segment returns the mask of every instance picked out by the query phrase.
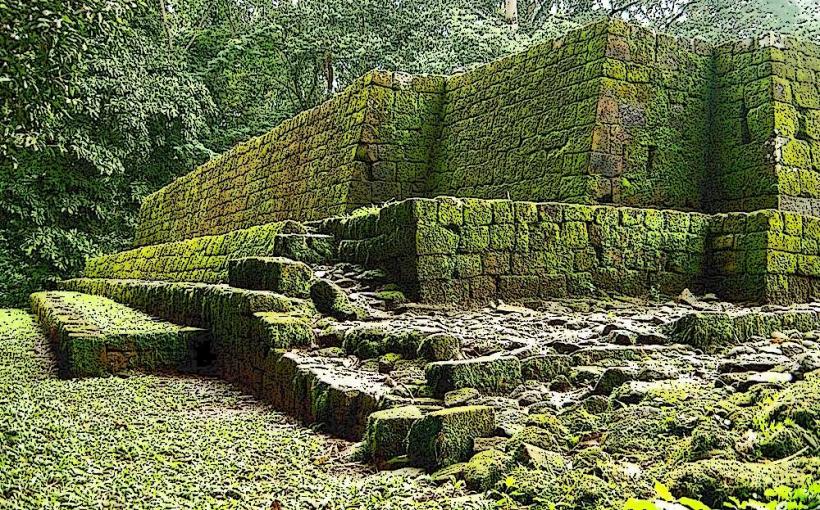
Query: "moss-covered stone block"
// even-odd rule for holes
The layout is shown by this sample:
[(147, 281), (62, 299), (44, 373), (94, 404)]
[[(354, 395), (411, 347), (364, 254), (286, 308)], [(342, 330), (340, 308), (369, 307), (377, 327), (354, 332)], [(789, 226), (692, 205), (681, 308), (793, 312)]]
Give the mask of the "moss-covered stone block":
[(419, 407), (411, 405), (410, 406), (396, 407), (375, 412), (368, 417), (365, 435), (365, 444), (367, 453), (371, 460), (379, 467), (384, 467), (387, 461), (407, 453), (407, 438), (412, 425), (423, 417), (423, 412)]
[(343, 289), (329, 280), (325, 279), (316, 279), (310, 288), (310, 296), (319, 312), (327, 314), (340, 320), (350, 320), (363, 317), (365, 313), (361, 309), (353, 305)]
[(53, 291), (31, 294), (31, 307), (54, 347), (56, 352), (61, 376), (78, 377), (100, 376), (130, 370), (150, 369), (176, 369), (193, 362), (198, 348), (207, 345), (208, 339), (203, 330), (190, 327), (183, 327), (156, 319), (122, 304), (103, 297), (75, 292)]
[(283, 349), (310, 346), (315, 337), (312, 327), (308, 319), (304, 316), (291, 313), (271, 312), (258, 312), (253, 315), (258, 320), (255, 333), (266, 345), (270, 349)]
[(512, 458), (504, 452), (494, 449), (490, 449), (476, 454), (465, 464), (463, 471), (463, 477), (469, 488), (476, 491), (486, 491), (492, 488), (506, 473), (514, 463)]
[(520, 360), (511, 356), (487, 356), (472, 359), (436, 362), (429, 364), (425, 370), (428, 384), (437, 396), (442, 396), (449, 391), (462, 388), (471, 387), (484, 392), (495, 393), (500, 393), (511, 390), (522, 383)]
[(431, 470), (468, 460), (473, 454), (473, 438), (491, 435), (495, 428), (495, 414), (492, 408), (485, 406), (465, 406), (451, 408), (431, 413), (412, 425), (407, 438), (407, 450), (410, 461), (415, 465)]
[(310, 289), (310, 283), (314, 276), (311, 268), (304, 263), (280, 257), (249, 257), (240, 259), (230, 260), (228, 264), (228, 282), (231, 286), (256, 290), (268, 290), (297, 297), (308, 297)]

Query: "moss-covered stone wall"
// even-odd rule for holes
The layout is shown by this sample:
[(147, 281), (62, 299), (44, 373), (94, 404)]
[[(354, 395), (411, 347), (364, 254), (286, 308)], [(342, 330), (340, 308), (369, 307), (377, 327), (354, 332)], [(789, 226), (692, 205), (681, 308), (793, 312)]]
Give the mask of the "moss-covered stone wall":
[(780, 208), (807, 214), (820, 215), (820, 46), (790, 38), (774, 38), (770, 52), (772, 75), (775, 93), (773, 109), (775, 140), (775, 170), (777, 174)]
[(134, 244), (139, 246), (226, 233), (233, 230), (287, 219), (306, 220), (340, 214), (370, 203), (419, 194), (425, 182), (429, 140), (433, 136), (443, 82), (443, 77), (418, 77), (375, 71), (364, 76), (341, 93), (321, 105), (284, 122), (269, 132), (239, 145), (217, 158), (206, 163), (146, 198), (141, 208)]
[(716, 293), (726, 300), (779, 303), (807, 302), (820, 294), (820, 218), (777, 210), (707, 215), (701, 213), (608, 206), (441, 197), (434, 199), (412, 199), (390, 205), (362, 216), (325, 219), (320, 227), (340, 239), (339, 258), (389, 270), (417, 300), (424, 302), (476, 304), (496, 300), (523, 302), (590, 295), (602, 292), (635, 296), (674, 295), (685, 289)]
[(712, 216), (707, 248), (706, 278), (707, 286), (723, 297), (736, 301), (762, 301), (778, 303), (807, 302), (820, 293), (820, 219), (796, 213), (773, 210), (763, 210), (750, 213), (731, 213)]
[(597, 24), (582, 30), (571, 32), (561, 39), (535, 46), (526, 52), (513, 55), (448, 79), (446, 98), (442, 120), (442, 132), (430, 185), (430, 194), (493, 198), (509, 197), (520, 200), (550, 200), (590, 202), (596, 198), (595, 181), (589, 174), (592, 127), (594, 123), (606, 48), (606, 24)]
[(820, 167), (820, 127), (820, 91), (820, 47), (793, 39), (769, 35), (757, 40), (746, 40), (723, 45), (715, 49), (717, 80), (712, 142), (713, 146), (712, 172), (715, 178), (708, 189), (712, 209), (720, 211), (751, 211), (764, 208), (777, 208), (811, 214), (820, 213), (820, 179), (817, 172)]
[(453, 196), (634, 206), (706, 211), (748, 211), (772, 207), (813, 214), (819, 209), (818, 140), (820, 48), (791, 39), (772, 37), (726, 44), (715, 49), (695, 40), (677, 39), (613, 19), (593, 24), (522, 52), (454, 76), (415, 76), (379, 71), (370, 72), (336, 97), (235, 148), (145, 199), (135, 240), (138, 246), (211, 235), (283, 219), (312, 220), (345, 213), (363, 205), (413, 197)]
[(712, 49), (704, 43), (656, 33), (646, 28), (613, 21), (606, 25), (606, 56), (604, 60), (592, 143), (589, 169), (598, 181), (596, 202), (665, 208), (701, 210), (702, 188), (709, 158), (709, 115), (713, 92)]
[(479, 303), (491, 300), (522, 301), (588, 295), (604, 291), (640, 296), (652, 293), (675, 293), (687, 287), (697, 287), (702, 272), (708, 217), (698, 213), (598, 206), (439, 197), (435, 199), (415, 199), (389, 205), (377, 212), (352, 218), (326, 220), (321, 227), (340, 238), (339, 256), (347, 260), (386, 267), (404, 284), (416, 300), (434, 303)]

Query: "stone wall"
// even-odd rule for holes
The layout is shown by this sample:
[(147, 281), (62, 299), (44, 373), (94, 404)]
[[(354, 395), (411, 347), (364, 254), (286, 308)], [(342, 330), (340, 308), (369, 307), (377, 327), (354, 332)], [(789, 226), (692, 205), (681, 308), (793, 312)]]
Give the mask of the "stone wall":
[(542, 299), (590, 295), (603, 291), (639, 296), (655, 293), (676, 293), (687, 287), (696, 288), (702, 273), (708, 217), (698, 213), (598, 206), (439, 197), (435, 199), (415, 199), (389, 205), (377, 212), (348, 219), (329, 219), (321, 227), (341, 240), (338, 253), (342, 259), (384, 267), (392, 272), (418, 301), (434, 303), (480, 303), (498, 299), (518, 302)]
[(590, 173), (598, 179), (596, 202), (679, 209), (701, 210), (702, 188), (709, 158), (709, 113), (713, 92), (712, 49), (702, 42), (676, 38), (654, 32), (648, 29), (619, 22), (606, 24), (606, 50), (591, 149)]
[(510, 56), (463, 74), (453, 76), (448, 81), (441, 136), (430, 186), (430, 194), (493, 198), (589, 202), (595, 199), (594, 181), (588, 173), (591, 144), (591, 133), (595, 118), (606, 44), (605, 24), (597, 24), (584, 31), (575, 31), (556, 41), (535, 46), (528, 51)]
[(289, 222), (282, 222), (235, 230), (225, 235), (205, 236), (186, 240), (141, 247), (113, 254), (94, 257), (87, 260), (83, 276), (90, 278), (134, 279), (218, 283), (227, 282), (229, 260), (249, 256), (269, 256), (275, 253), (277, 235), (284, 232), (305, 231), (303, 226)]
[(371, 72), (325, 103), (284, 122), (265, 134), (238, 145), (221, 156), (206, 163), (146, 198), (141, 208), (134, 244), (139, 246), (225, 233), (236, 229), (288, 219), (309, 220), (340, 214), (373, 202), (418, 194), (425, 183), (429, 141), (433, 136), (444, 78), (430, 77), (413, 77), (391, 73)]
[(700, 184), (705, 165), (710, 60), (706, 48), (613, 21), (601, 22), (523, 52), (454, 76), (416, 76), (376, 71), (367, 74), (336, 97), (283, 123), (266, 134), (241, 144), (145, 199), (140, 215), (135, 244), (144, 245), (223, 233), (233, 229), (287, 219), (303, 221), (344, 213), (363, 205), (411, 197), (447, 195), (544, 201), (606, 203), (695, 209), (700, 204)]
[(781, 208), (807, 214), (820, 215), (820, 46), (802, 42), (792, 38), (774, 39), (775, 46), (770, 50), (771, 58), (772, 78), (775, 89), (773, 110), (775, 138), (775, 159)]
[(712, 217), (708, 245), (707, 271), (706, 275), (707, 287), (713, 289), (725, 298), (737, 301), (747, 300), (780, 303), (807, 302), (820, 294), (820, 219), (795, 213), (772, 210), (763, 210), (750, 213), (719, 214)]
[(717, 87), (712, 140), (714, 151), (712, 170), (715, 180), (709, 188), (711, 208), (718, 211), (749, 211), (765, 208), (778, 208), (806, 213), (820, 213), (817, 200), (820, 195), (820, 179), (817, 172), (820, 167), (820, 94), (817, 87), (820, 82), (820, 47), (788, 38), (768, 36), (757, 40), (747, 40), (720, 46), (716, 50)]

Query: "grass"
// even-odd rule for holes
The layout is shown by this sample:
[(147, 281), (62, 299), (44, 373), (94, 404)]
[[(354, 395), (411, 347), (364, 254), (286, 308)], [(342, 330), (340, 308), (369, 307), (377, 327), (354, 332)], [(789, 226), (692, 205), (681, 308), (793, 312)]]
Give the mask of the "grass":
[(49, 350), (31, 315), (19, 310), (0, 310), (0, 509), (104, 509), (261, 508), (266, 509), (329, 508), (476, 508), (482, 505), (471, 500), (455, 505), (451, 499), (462, 495), (460, 485), (432, 486), (426, 477), (410, 477), (398, 474), (374, 474), (342, 453), (351, 445), (330, 439), (297, 424), (268, 407), (242, 395), (227, 383), (205, 378), (141, 375), (73, 380), (56, 379)]

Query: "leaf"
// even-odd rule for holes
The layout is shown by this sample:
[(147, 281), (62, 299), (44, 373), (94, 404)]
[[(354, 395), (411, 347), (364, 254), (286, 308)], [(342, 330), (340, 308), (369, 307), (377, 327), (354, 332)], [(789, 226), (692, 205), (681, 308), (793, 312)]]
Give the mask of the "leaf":
[(629, 498), (624, 505), (624, 510), (658, 510), (657, 506), (653, 502), (646, 500), (641, 500), (633, 498)]
[(712, 510), (709, 506), (697, 500), (691, 498), (683, 497), (677, 501), (681, 504), (693, 510)]
[(659, 481), (655, 481), (654, 488), (655, 492), (659, 498), (665, 501), (670, 502), (674, 502), (675, 498), (674, 497), (666, 486)]

